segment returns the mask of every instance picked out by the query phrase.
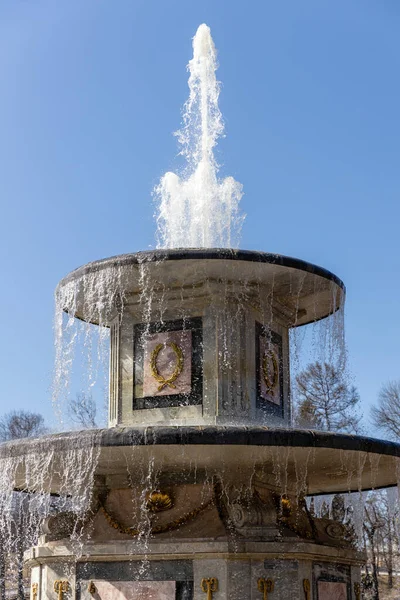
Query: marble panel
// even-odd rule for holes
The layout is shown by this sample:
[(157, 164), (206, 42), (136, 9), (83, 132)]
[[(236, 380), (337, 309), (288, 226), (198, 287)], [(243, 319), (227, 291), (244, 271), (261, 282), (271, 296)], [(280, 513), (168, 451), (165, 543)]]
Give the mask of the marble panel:
[(116, 582), (98, 581), (93, 581), (96, 587), (96, 591), (95, 595), (97, 600), (175, 600), (176, 592), (176, 585), (174, 581), (148, 581), (126, 582), (120, 581)]
[(318, 600), (347, 600), (347, 584), (343, 582), (318, 581)]

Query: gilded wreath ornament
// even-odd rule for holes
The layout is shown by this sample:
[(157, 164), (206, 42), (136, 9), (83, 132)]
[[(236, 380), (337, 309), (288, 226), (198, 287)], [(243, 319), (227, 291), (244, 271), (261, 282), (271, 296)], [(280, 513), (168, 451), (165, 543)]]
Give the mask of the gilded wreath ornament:
[[(194, 519), (205, 510), (215, 503), (214, 495), (209, 500), (201, 504), (191, 511), (186, 513), (180, 517), (165, 524), (151, 527), (150, 533), (153, 535), (176, 530), (190, 521)], [(100, 508), (109, 526), (124, 534), (127, 534), (133, 537), (140, 535), (141, 530), (134, 527), (123, 526), (120, 522), (109, 513), (103, 504)]]
[[(182, 372), (184, 365), (184, 356), (181, 348), (173, 342), (169, 342), (165, 344), (160, 343), (156, 345), (151, 354), (150, 361), (150, 367), (151, 373), (154, 379), (159, 382), (158, 391), (162, 391), (167, 386), (173, 389), (177, 389), (174, 383)], [(157, 365), (157, 359), (160, 352), (165, 346), (169, 346), (174, 352), (176, 356), (176, 362), (174, 370), (169, 377), (164, 377), (159, 371)]]

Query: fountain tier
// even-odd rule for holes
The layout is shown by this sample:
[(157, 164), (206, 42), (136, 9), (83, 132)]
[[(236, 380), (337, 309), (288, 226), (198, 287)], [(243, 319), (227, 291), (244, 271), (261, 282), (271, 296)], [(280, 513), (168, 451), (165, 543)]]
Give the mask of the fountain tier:
[(288, 329), (325, 318), (338, 310), (344, 302), (344, 285), (333, 273), (303, 261), (274, 254), (220, 249), (202, 250), (164, 250), (119, 256), (95, 262), (74, 271), (59, 284), (57, 295), (59, 307), (80, 319), (111, 328), (110, 425), (172, 424), (201, 425), (234, 423), (247, 424), (283, 425), (290, 422)]

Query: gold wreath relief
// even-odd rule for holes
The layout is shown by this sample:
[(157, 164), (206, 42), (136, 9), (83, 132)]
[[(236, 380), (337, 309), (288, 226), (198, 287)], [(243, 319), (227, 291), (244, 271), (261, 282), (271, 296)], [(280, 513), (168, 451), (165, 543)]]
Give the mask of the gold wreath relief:
[[(184, 356), (181, 348), (173, 342), (169, 342), (166, 344), (157, 344), (151, 354), (150, 363), (150, 368), (152, 376), (159, 382), (158, 391), (161, 391), (164, 387), (168, 386), (176, 390), (174, 383), (181, 373), (184, 366)], [(165, 377), (159, 373), (157, 366), (157, 359), (160, 352), (164, 346), (169, 346), (174, 352), (176, 356), (176, 363), (174, 371), (169, 377)]]
[[(273, 393), (278, 383), (278, 377), (279, 373), (278, 366), (278, 362), (275, 353), (271, 350), (267, 350), (264, 355), (262, 362), (262, 371), (267, 393)], [(273, 372), (272, 378), (271, 380), (269, 369), (268, 360), (271, 360), (272, 364)]]

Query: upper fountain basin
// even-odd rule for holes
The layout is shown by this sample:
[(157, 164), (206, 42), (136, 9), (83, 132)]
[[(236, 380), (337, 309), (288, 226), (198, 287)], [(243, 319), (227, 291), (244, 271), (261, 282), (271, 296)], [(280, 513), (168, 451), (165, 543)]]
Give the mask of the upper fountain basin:
[(209, 282), (239, 284), (251, 294), (252, 289), (264, 295), (272, 293), (275, 301), (279, 303), (284, 311), (291, 315), (290, 326), (294, 327), (317, 321), (326, 317), (338, 310), (344, 302), (345, 290), (343, 282), (328, 270), (301, 260), (276, 254), (253, 251), (214, 248), (210, 249), (163, 249), (116, 256), (92, 262), (73, 271), (59, 283), (56, 293), (63, 310), (87, 322), (108, 326), (115, 316), (116, 308), (127, 297), (135, 296), (142, 302), (151, 291), (196, 288)]

